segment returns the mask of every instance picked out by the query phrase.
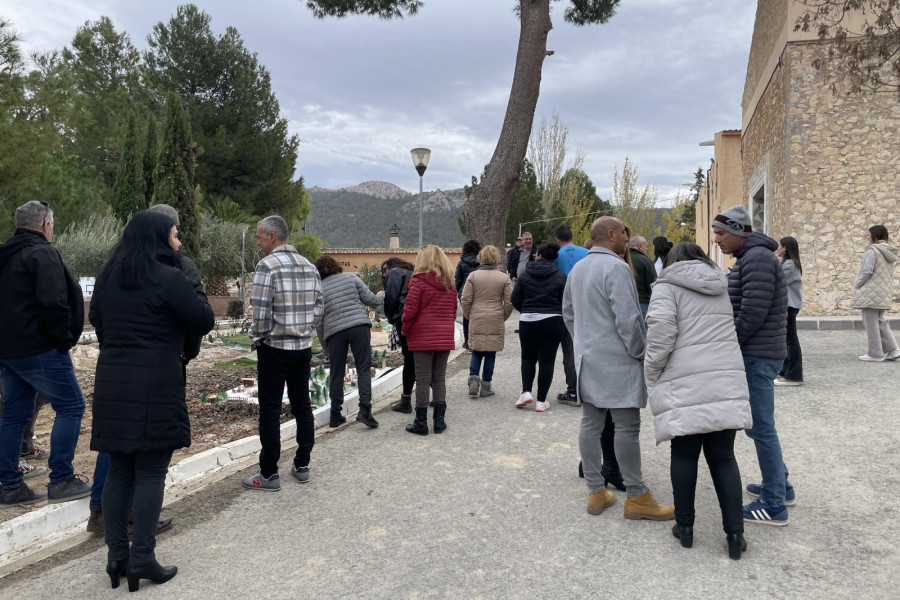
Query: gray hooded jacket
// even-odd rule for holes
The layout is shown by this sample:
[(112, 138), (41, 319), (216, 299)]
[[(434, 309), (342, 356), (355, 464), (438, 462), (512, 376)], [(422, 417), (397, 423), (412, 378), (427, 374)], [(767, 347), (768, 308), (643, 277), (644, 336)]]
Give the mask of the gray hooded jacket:
[(653, 289), (647, 316), (648, 327), (644, 369), (650, 407), (653, 413), (657, 443), (680, 436), (732, 429), (744, 429), (752, 426), (749, 396), (741, 351), (736, 334), (731, 303), (727, 294), (727, 280), (722, 272), (701, 261), (677, 262), (662, 271)]

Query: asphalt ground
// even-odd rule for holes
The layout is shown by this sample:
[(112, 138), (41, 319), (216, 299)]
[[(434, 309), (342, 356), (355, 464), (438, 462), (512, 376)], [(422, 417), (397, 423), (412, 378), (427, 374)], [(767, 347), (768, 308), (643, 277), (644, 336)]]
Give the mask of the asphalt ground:
[[(282, 492), (270, 493), (242, 490), (239, 476), (254, 473), (256, 467), (230, 474), (164, 510), (177, 524), (158, 539), (158, 561), (179, 566), (178, 577), (161, 586), (142, 581), (141, 598), (743, 598), (900, 598), (900, 419), (897, 412), (900, 363), (862, 363), (856, 358), (866, 350), (863, 331), (800, 331), (806, 382), (801, 388), (776, 388), (777, 425), (797, 498), (787, 527), (747, 524), (745, 536), (750, 546), (741, 561), (728, 560), (715, 493), (701, 456), (693, 549), (682, 549), (671, 533), (672, 522), (629, 521), (623, 518), (624, 493), (615, 492), (617, 502), (598, 517), (586, 514), (587, 489), (577, 474), (580, 409), (555, 402), (564, 385), (560, 353), (551, 391), (551, 409), (544, 413), (513, 408), (521, 388), (516, 315), (507, 324), (507, 348), (497, 356), (493, 398), (472, 400), (467, 394), (468, 353), (452, 361), (448, 375), (447, 432), (420, 438), (403, 430), (412, 417), (385, 408), (395, 395), (377, 401), (379, 429), (353, 424), (317, 438), (309, 484), (299, 484), (289, 477), (291, 451), (282, 452)], [(125, 594), (125, 584), (113, 591), (105, 573), (106, 549), (96, 538), (0, 579), (0, 598), (114, 598)], [(641, 436), (644, 479), (658, 499), (671, 504), (668, 444), (654, 445), (650, 411), (644, 410)], [(745, 484), (760, 479), (752, 441), (740, 433), (735, 448)]]

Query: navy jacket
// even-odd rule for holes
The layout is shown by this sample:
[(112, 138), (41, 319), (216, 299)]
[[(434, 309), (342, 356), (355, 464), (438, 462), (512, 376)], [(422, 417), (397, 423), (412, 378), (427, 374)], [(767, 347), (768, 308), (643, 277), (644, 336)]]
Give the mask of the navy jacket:
[(511, 300), (514, 307), (521, 313), (530, 313), (562, 315), (562, 299), (566, 284), (566, 277), (558, 268), (554, 261), (546, 260), (540, 260), (527, 263), (525, 273), (520, 274), (516, 281)]
[(779, 245), (775, 240), (758, 232), (752, 232), (743, 247), (733, 254), (738, 259), (728, 275), (728, 291), (734, 314), (736, 331), (743, 355), (771, 359), (783, 359), (787, 356), (786, 340), (787, 318), (787, 291), (781, 266), (774, 252)]

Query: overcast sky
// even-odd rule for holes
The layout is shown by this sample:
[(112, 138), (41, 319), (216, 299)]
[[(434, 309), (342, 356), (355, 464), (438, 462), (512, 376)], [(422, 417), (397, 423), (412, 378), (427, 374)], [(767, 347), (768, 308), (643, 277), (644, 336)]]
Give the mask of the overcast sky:
[[(301, 140), (297, 170), (308, 186), (340, 188), (371, 180), (386, 180), (410, 191), (418, 191), (418, 179), (408, 150), (419, 145), (432, 149), (432, 159), (425, 176), (425, 189), (454, 189), (468, 183), (490, 159), (499, 133), (509, 95), (519, 31), (512, 0), (427, 0), (417, 17), (394, 21), (358, 17), (342, 20), (315, 21), (301, 0), (199, 0), (195, 4), (211, 15), (215, 33), (236, 26), (247, 46), (269, 70), (283, 116)], [(756, 5), (752, 0), (623, 0), (617, 15), (607, 24), (576, 28), (562, 21), (563, 2), (555, 3), (548, 48), (556, 53), (545, 60), (534, 129), (555, 111), (569, 131), (570, 155), (579, 146), (585, 155), (584, 168), (604, 199), (610, 198), (614, 171), (628, 156), (639, 170), (639, 183), (658, 187), (661, 205), (666, 206), (699, 167), (708, 168), (713, 148), (697, 146), (718, 131), (741, 127), (740, 107)], [(0, 16), (12, 20), (29, 50), (59, 48), (70, 43), (77, 27), (104, 14), (143, 51), (153, 24), (170, 19), (179, 3), (172, 0), (0, 0)]]

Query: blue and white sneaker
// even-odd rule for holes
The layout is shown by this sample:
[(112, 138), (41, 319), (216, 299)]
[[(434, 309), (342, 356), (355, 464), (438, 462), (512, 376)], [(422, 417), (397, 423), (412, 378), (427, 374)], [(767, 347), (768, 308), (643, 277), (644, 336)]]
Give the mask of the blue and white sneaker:
[[(789, 484), (787, 484), (784, 502), (785, 506), (792, 506), (796, 503), (796, 499), (794, 487)], [(748, 484), (746, 487), (747, 494), (752, 497), (756, 498), (760, 496), (762, 485), (760, 484)]]
[(786, 526), (788, 523), (788, 511), (786, 505), (776, 509), (769, 507), (762, 499), (758, 499), (743, 507), (743, 517), (745, 522), (756, 523), (777, 526)]

